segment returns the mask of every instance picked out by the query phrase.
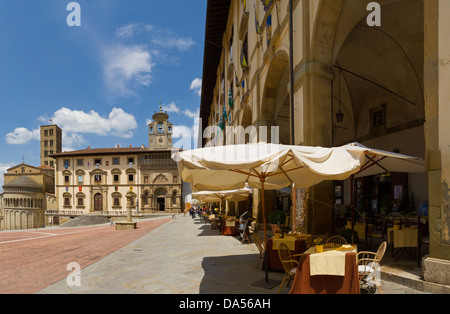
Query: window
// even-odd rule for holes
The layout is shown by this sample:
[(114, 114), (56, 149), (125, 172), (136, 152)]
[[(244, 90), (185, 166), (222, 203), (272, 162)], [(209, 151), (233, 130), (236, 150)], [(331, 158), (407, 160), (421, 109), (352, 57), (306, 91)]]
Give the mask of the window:
[(44, 147), (48, 147), (48, 142), (46, 139), (44, 142)]
[(51, 140), (49, 142), (50, 147), (53, 147), (54, 146), (54, 142), (55, 141)]
[[(53, 167), (54, 167), (54, 161), (50, 161), (50, 166)], [(46, 162), (46, 165), (48, 165), (48, 162)]]
[(65, 197), (64, 200), (64, 206), (70, 206), (70, 198), (69, 197)]
[(84, 206), (84, 202), (83, 198), (79, 197), (77, 200), (77, 206)]
[(77, 166), (83, 166), (84, 164), (84, 159), (77, 159)]
[(164, 125), (161, 121), (159, 124), (158, 122), (158, 132), (164, 132)]
[(100, 166), (101, 164), (101, 159), (96, 159), (95, 158), (94, 163), (96, 166)]
[(384, 112), (381, 110), (374, 112), (373, 117), (373, 127), (379, 127), (384, 125)]
[(386, 125), (386, 104), (383, 104), (383, 105), (372, 109), (370, 112), (371, 118), (370, 122), (371, 132), (374, 135), (380, 134), (385, 129)]
[(130, 164), (134, 164), (134, 158), (128, 158), (128, 162), (129, 166)]
[(116, 157), (114, 157), (113, 160), (113, 165), (119, 165), (120, 163), (120, 158)]
[(133, 174), (129, 174), (128, 177), (129, 182), (133, 182), (134, 180), (134, 175)]
[(44, 130), (44, 136), (47, 137), (48, 135), (48, 130)]
[(101, 183), (102, 179), (102, 175), (94, 175), (94, 179), (96, 183)]
[(70, 181), (70, 176), (66, 175), (65, 177), (64, 175), (64, 181), (65, 183), (69, 183)]
[(78, 183), (81, 184), (83, 183), (83, 175), (78, 175)]
[(115, 174), (113, 177), (114, 183), (118, 183), (119, 181), (119, 175)]
[(115, 207), (116, 206), (120, 206), (120, 199), (121, 198), (115, 197), (113, 201)]
[(144, 184), (148, 184), (149, 182), (149, 177), (148, 176), (144, 176)]

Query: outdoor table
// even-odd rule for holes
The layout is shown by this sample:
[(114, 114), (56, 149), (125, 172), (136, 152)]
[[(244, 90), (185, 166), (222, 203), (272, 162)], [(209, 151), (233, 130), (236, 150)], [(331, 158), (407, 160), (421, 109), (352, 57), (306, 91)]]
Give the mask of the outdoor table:
[[(366, 241), (366, 223), (361, 223), (357, 222), (354, 226), (354, 230), (358, 235), (358, 239), (362, 241)], [(351, 225), (346, 225), (345, 229), (351, 229)], [(371, 224), (367, 224), (367, 228), (371, 228)]]
[[(286, 244), (290, 251), (292, 255), (299, 254), (303, 253), (306, 248), (306, 237), (297, 237), (285, 235), (284, 238), (271, 238), (267, 240), (268, 264), (268, 270), (273, 271), (273, 270), (284, 271), (284, 268), (279, 258), (278, 252), (278, 248), (281, 242), (282, 243)], [(262, 270), (266, 269), (265, 268), (265, 262), (263, 262)]]
[(289, 294), (360, 294), (360, 288), (357, 263), (356, 250), (346, 251), (338, 251), (334, 249), (324, 249), (324, 253), (315, 253), (315, 247), (311, 247), (301, 256), (294, 280)]
[(234, 219), (232, 220), (224, 220), (222, 224), (222, 235), (229, 236), (234, 236), (238, 234), (239, 223), (239, 219)]
[[(411, 258), (415, 259), (415, 257), (410, 254), (407, 250), (409, 248), (419, 248), (419, 230), (414, 227), (404, 227), (401, 229), (396, 230), (393, 228), (388, 228), (388, 243), (392, 245), (391, 254), (393, 257), (400, 252), (402, 253), (394, 260), (394, 262), (398, 260), (402, 255), (405, 251)], [(398, 250), (394, 255), (393, 250), (398, 248)], [(418, 259), (420, 258), (420, 254), (418, 252)]]

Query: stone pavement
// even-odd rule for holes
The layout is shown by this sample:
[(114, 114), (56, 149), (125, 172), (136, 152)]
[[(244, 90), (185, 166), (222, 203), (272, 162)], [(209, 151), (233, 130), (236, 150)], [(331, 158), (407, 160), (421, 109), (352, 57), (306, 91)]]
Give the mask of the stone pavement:
[[(65, 279), (49, 286), (37, 293), (44, 294), (202, 294), (277, 294), (278, 286), (269, 290), (251, 285), (264, 278), (264, 273), (261, 269), (261, 261), (258, 268), (255, 267), (259, 252), (254, 244), (241, 244), (238, 239), (230, 236), (220, 236), (218, 230), (211, 230), (211, 226), (198, 219), (193, 219), (188, 215), (184, 216), (180, 214), (174, 219), (85, 268), (81, 272), (81, 282), (80, 286), (69, 287)], [(416, 294), (424, 292), (406, 286), (382, 280), (383, 294)], [(269, 278), (282, 281), (283, 273), (276, 272), (269, 272)], [(284, 287), (281, 294), (287, 294), (290, 290)]]

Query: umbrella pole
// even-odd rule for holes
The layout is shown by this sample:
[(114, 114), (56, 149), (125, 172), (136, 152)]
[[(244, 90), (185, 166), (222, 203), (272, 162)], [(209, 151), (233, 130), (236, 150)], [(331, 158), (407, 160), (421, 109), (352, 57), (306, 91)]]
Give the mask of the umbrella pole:
[(269, 280), (268, 275), (268, 253), (267, 249), (266, 222), (265, 207), (264, 184), (264, 180), (262, 177), (261, 182), (262, 186), (261, 187), (261, 192), (262, 208), (263, 222), (264, 240), (265, 254), (264, 252), (265, 264), (265, 280), (267, 284)]
[(351, 175), (350, 178), (350, 190), (351, 196), (350, 194), (351, 202), (351, 238), (352, 246), (354, 243), (354, 175)]
[(268, 256), (267, 243), (266, 228), (265, 205), (264, 191), (265, 191), (264, 187), (265, 177), (260, 177), (261, 187), (261, 193), (262, 209), (263, 221), (264, 243), (264, 250), (265, 248), (264, 257), (265, 278), (253, 284), (252, 285), (265, 288), (267, 289), (271, 289), (276, 286), (280, 284), (282, 282), (275, 280), (269, 280), (268, 271)]

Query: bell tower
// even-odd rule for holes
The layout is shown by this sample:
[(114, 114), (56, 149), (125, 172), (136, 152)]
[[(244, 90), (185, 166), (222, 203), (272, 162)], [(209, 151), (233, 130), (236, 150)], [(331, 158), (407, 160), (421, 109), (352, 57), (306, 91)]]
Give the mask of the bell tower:
[(162, 107), (160, 104), (159, 108), (159, 112), (155, 112), (152, 118), (154, 120), (148, 125), (149, 129), (149, 149), (168, 149), (172, 148), (173, 142), (172, 140), (173, 124), (168, 121), (169, 117), (168, 113), (162, 111)]

